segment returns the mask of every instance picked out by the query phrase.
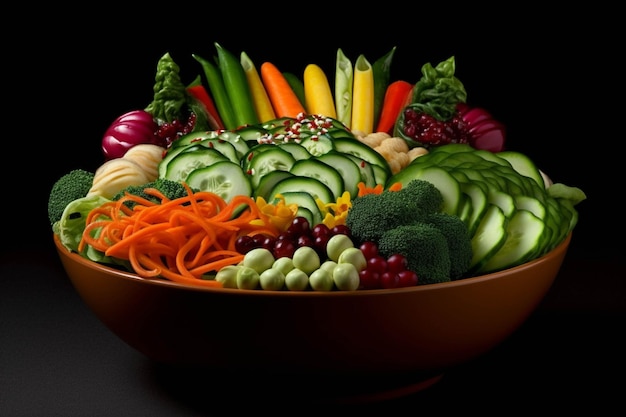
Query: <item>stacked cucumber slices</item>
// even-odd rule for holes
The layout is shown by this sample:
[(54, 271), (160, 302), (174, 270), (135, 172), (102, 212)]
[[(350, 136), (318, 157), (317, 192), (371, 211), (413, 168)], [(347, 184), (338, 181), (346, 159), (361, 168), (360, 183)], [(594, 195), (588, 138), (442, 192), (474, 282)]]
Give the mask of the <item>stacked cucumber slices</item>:
[(286, 203), (299, 205), (298, 215), (302, 215), (312, 224), (322, 223), (322, 213), (319, 208), (316, 199), (325, 203), (334, 202), (346, 192), (356, 197), (360, 181), (369, 187), (386, 183), (391, 174), (390, 168), (383, 156), (366, 144), (360, 141), (340, 122), (334, 119), (312, 116), (305, 119), (283, 118), (234, 131), (214, 131), (190, 133), (174, 141), (159, 165), (159, 177), (186, 182), (194, 189), (214, 192), (227, 201), (238, 195), (247, 195), (264, 198), (267, 202), (274, 202), (277, 194), (282, 195)]
[[(436, 185), (444, 197), (444, 211), (459, 216), (467, 225), (472, 241), (473, 257), (470, 268), (470, 274), (479, 275), (519, 265), (546, 254), (564, 240), (577, 223), (578, 213), (573, 206), (585, 197), (581, 190), (561, 184), (552, 185), (530, 159), (522, 153), (512, 151), (492, 152), (476, 149), (466, 144), (452, 144), (433, 148), (429, 153), (416, 159), (406, 168), (388, 179), (388, 185), (397, 182), (404, 184), (415, 178), (427, 180)], [(565, 191), (552, 193), (552, 189)]]
[(287, 204), (298, 204), (298, 213), (312, 224), (322, 223), (323, 216), (317, 201), (334, 202), (347, 191), (353, 197), (357, 195), (360, 181), (370, 188), (382, 183), (387, 188), (398, 182), (404, 185), (415, 178), (432, 182), (443, 194), (443, 211), (458, 216), (466, 223), (472, 240), (473, 257), (468, 275), (479, 275), (516, 266), (546, 254), (564, 240), (577, 223), (578, 215), (574, 205), (586, 197), (579, 189), (558, 184), (555, 188), (528, 157), (516, 151), (494, 152), (476, 149), (467, 144), (450, 144), (431, 148), (429, 153), (418, 158), (398, 173), (392, 174), (389, 165), (382, 155), (358, 139), (340, 122), (334, 119), (311, 116), (304, 119), (282, 118), (232, 131), (211, 131), (190, 133), (173, 142), (158, 167), (159, 177), (186, 182), (194, 189), (214, 192), (227, 201), (238, 195), (260, 197), (273, 203), (279, 193)]

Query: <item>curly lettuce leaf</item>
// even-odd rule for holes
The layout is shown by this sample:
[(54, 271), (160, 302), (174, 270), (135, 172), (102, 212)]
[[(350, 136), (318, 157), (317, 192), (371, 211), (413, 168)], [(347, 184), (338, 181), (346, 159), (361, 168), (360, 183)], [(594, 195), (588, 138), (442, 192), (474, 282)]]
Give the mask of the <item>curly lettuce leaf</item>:
[(442, 61), (435, 68), (429, 63), (422, 65), (422, 77), (415, 85), (412, 100), (410, 106), (421, 112), (428, 114), (439, 120), (449, 120), (456, 112), (456, 107), (458, 103), (465, 103), (467, 99), (467, 93), (461, 81), (455, 77), (455, 62), (454, 55), (446, 60)]
[(69, 203), (64, 210), (60, 220), (54, 223), (52, 227), (55, 234), (58, 235), (60, 242), (70, 251), (78, 252), (78, 247), (84, 230), (86, 225), (86, 219), (90, 211), (95, 208), (99, 207), (110, 200), (100, 195), (91, 195), (74, 200)]

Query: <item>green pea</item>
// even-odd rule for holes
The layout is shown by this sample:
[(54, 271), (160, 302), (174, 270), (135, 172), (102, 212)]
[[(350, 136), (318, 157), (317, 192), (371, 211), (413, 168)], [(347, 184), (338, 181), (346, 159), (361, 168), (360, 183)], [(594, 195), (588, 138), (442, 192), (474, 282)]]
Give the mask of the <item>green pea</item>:
[(246, 266), (241, 266), (237, 274), (237, 287), (240, 289), (257, 289), (259, 285), (260, 277), (258, 272), (254, 269)]
[(339, 290), (348, 291), (352, 291), (357, 290), (360, 284), (360, 279), (359, 272), (353, 264), (349, 263), (339, 263), (333, 271), (333, 279), (334, 283)]
[(271, 268), (275, 260), (274, 256), (270, 250), (263, 248), (255, 248), (246, 253), (243, 260), (243, 265), (254, 269), (259, 274), (268, 269)]
[(294, 291), (301, 291), (306, 289), (309, 283), (309, 278), (307, 274), (298, 268), (294, 268), (286, 274), (285, 279), (285, 284), (289, 290)]
[(285, 283), (285, 275), (278, 269), (271, 268), (264, 271), (260, 274), (259, 281), (262, 289), (267, 290), (281, 290)]
[(218, 271), (215, 277), (215, 281), (221, 282), (224, 288), (238, 288), (237, 281), (237, 276), (240, 266), (233, 265), (229, 265), (222, 268)]
[(324, 269), (318, 269), (309, 275), (309, 282), (314, 291), (332, 291), (334, 284), (333, 275), (328, 271)]
[(285, 256), (280, 258), (276, 259), (272, 266), (272, 269), (276, 269), (280, 271), (285, 275), (289, 272), (294, 268), (293, 261), (291, 258)]
[(294, 267), (298, 268), (304, 272), (308, 275), (319, 268), (321, 262), (319, 256), (316, 251), (312, 248), (307, 246), (302, 246), (297, 249), (294, 253), (292, 259)]
[(328, 240), (326, 248), (328, 258), (334, 261), (338, 260), (340, 255), (345, 249), (355, 247), (350, 237), (344, 234), (338, 234), (333, 236)]
[(345, 263), (349, 263), (355, 266), (358, 272), (365, 269), (367, 265), (367, 261), (363, 253), (359, 248), (353, 247), (354, 248), (349, 248), (343, 251), (339, 257), (338, 264)]
[(337, 262), (336, 262), (332, 260), (327, 260), (320, 265), (320, 269), (322, 269), (326, 270), (332, 274), (333, 271), (336, 266), (338, 265)]

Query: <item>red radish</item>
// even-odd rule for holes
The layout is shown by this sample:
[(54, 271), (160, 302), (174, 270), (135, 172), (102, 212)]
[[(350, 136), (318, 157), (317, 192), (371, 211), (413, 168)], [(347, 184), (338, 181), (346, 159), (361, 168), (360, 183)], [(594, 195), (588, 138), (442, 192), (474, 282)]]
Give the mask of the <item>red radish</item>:
[(485, 150), (496, 153), (504, 150), (505, 138), (505, 130), (503, 126), (500, 128), (496, 128), (482, 132), (472, 137), (472, 140), (470, 140), (470, 145), (475, 148)]
[(157, 124), (150, 113), (143, 110), (136, 110), (124, 114), (120, 116), (109, 126), (104, 135), (102, 141), (102, 150), (106, 160), (122, 157), (128, 149), (138, 144), (149, 143), (159, 144), (155, 134), (158, 128)]

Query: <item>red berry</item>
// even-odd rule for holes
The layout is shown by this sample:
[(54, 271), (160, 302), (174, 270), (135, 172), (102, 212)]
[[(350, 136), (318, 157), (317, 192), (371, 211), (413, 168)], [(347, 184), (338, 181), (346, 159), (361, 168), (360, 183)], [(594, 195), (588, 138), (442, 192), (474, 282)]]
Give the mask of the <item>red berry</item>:
[(388, 266), (387, 262), (385, 258), (379, 255), (369, 258), (366, 257), (367, 261), (367, 266), (366, 268), (374, 271), (380, 274), (388, 271)]
[(393, 272), (388, 271), (380, 275), (380, 284), (382, 288), (389, 289), (395, 288), (399, 287), (399, 278), (398, 274)]
[(401, 287), (407, 287), (414, 286), (418, 284), (418, 274), (413, 271), (409, 270), (405, 270), (397, 273), (399, 280), (398, 286)]
[(380, 275), (376, 272), (372, 270), (366, 268), (359, 272), (360, 280), (360, 284), (359, 289), (377, 289), (381, 288), (379, 279)]
[(379, 255), (377, 245), (373, 242), (369, 241), (365, 241), (367, 242), (362, 243), (359, 248), (363, 253), (366, 259), (372, 258)]
[(408, 262), (405, 256), (401, 254), (393, 254), (388, 257), (387, 262), (389, 271), (397, 273), (406, 270), (408, 266)]

